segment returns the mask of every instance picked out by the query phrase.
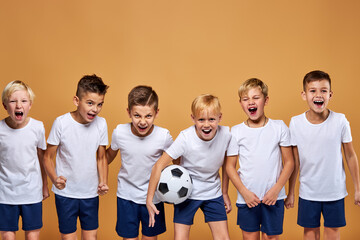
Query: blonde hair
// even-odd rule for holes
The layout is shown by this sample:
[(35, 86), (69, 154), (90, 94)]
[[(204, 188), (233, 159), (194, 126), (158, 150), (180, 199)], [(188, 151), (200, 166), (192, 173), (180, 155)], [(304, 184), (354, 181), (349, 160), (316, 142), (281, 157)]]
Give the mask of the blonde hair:
[(264, 82), (259, 79), (255, 78), (251, 78), (242, 83), (241, 86), (239, 88), (238, 93), (240, 100), (242, 96), (247, 93), (250, 89), (258, 87), (261, 91), (266, 99), (267, 95), (268, 97), (268, 87)]
[(3, 103), (7, 102), (9, 98), (15, 91), (24, 90), (28, 93), (30, 101), (33, 102), (35, 95), (31, 88), (25, 83), (19, 80), (15, 80), (15, 81), (10, 82), (4, 89), (2, 93), (2, 101)]
[(191, 108), (192, 114), (194, 116), (198, 115), (201, 111), (206, 110), (211, 110), (219, 114), (221, 111), (221, 106), (218, 98), (210, 94), (203, 94), (197, 97), (193, 100)]

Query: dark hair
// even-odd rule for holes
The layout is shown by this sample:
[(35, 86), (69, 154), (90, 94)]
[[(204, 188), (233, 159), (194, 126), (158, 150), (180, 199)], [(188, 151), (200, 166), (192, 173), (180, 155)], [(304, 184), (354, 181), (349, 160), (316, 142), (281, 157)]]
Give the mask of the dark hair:
[(329, 82), (330, 88), (331, 90), (331, 80), (329, 74), (328, 74), (325, 72), (318, 70), (314, 70), (316, 71), (312, 71), (306, 74), (303, 80), (303, 89), (305, 92), (306, 84), (307, 84), (313, 81), (326, 80)]
[(158, 109), (158, 105), (159, 99), (158, 101), (158, 96), (154, 90), (149, 86), (140, 85), (133, 88), (128, 95), (128, 108), (131, 112), (131, 108), (136, 105), (147, 106), (154, 106), (155, 111), (159, 110)]
[(106, 85), (105, 85), (101, 78), (94, 74), (92, 75), (84, 75), (79, 81), (77, 87), (76, 96), (80, 98), (81, 98), (81, 94), (88, 92), (100, 94), (98, 95), (105, 95), (107, 90), (110, 87)]

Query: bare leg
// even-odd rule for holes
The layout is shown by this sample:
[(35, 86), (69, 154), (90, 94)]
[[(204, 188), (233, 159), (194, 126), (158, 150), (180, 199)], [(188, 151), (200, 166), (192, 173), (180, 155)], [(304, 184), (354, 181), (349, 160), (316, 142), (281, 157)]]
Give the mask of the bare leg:
[(332, 228), (324, 227), (324, 240), (340, 240), (340, 228)]
[(191, 225), (187, 225), (178, 223), (174, 223), (174, 231), (175, 237), (174, 235), (174, 240), (189, 240), (189, 237)]
[(134, 238), (123, 238), (123, 240), (138, 240), (138, 237)]
[(243, 239), (246, 240), (260, 240), (260, 231), (254, 232), (249, 232), (242, 230)]
[(230, 240), (230, 236), (229, 235), (227, 222), (226, 220), (224, 221), (218, 221), (208, 222), (208, 224), (211, 230), (212, 234), (214, 240)]
[(320, 228), (304, 228), (304, 240), (320, 240)]
[(28, 240), (39, 240), (40, 234), (40, 229), (35, 229), (37, 230), (25, 231), (25, 239)]
[(265, 240), (279, 240), (280, 239), (280, 235), (267, 235), (266, 233), (262, 233), (262, 239)]
[(0, 231), (0, 235), (2, 240), (15, 240), (16, 238), (16, 232), (12, 231)]
[(82, 240), (96, 240), (97, 238), (97, 229), (93, 230), (82, 230)]
[(75, 231), (74, 233), (66, 234), (61, 234), (61, 239), (64, 240), (77, 240), (77, 236)]
[(142, 240), (157, 240), (157, 236), (155, 236), (151, 237), (143, 235), (142, 238)]

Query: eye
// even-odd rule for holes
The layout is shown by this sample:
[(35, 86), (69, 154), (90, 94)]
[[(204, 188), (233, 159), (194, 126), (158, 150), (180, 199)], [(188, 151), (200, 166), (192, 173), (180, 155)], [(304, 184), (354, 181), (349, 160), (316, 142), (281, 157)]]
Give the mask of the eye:
[(204, 120), (205, 119), (201, 118), (197, 120), (200, 122), (203, 122)]
[(315, 91), (316, 90), (313, 89), (309, 90), (309, 92), (314, 93)]
[(146, 115), (146, 118), (151, 118), (152, 116), (153, 115), (150, 114)]
[(98, 107), (102, 107), (103, 105), (103, 103), (99, 103), (98, 106)]
[(213, 122), (217, 119), (214, 118), (210, 118), (210, 121)]
[(93, 104), (93, 102), (87, 102), (87, 105), (92, 106)]
[(134, 114), (135, 119), (136, 118), (139, 118), (141, 116), (138, 114)]

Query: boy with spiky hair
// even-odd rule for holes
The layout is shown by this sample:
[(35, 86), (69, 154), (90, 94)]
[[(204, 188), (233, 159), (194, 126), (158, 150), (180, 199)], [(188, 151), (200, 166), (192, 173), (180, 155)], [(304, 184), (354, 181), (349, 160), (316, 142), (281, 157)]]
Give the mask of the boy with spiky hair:
[(125, 239), (137, 239), (139, 232), (140, 222), (142, 226), (142, 240), (156, 240), (158, 235), (166, 231), (164, 208), (164, 204), (157, 199), (154, 199), (157, 209), (161, 209), (161, 214), (156, 216), (156, 223), (154, 228), (149, 228), (149, 216), (146, 207), (146, 195), (152, 167), (160, 157), (165, 150), (172, 144), (173, 140), (168, 130), (154, 125), (155, 119), (158, 113), (158, 96), (154, 90), (148, 86), (137, 86), (132, 89), (128, 95), (128, 106), (127, 111), (132, 123), (120, 124), (113, 130), (111, 146), (106, 150), (109, 165), (116, 156), (119, 150), (121, 155), (121, 167), (118, 176), (117, 205), (117, 218), (116, 231), (119, 236)]
[[(240, 105), (245, 113), (248, 117), (246, 121), (231, 128), (231, 132), (236, 140), (235, 148), (230, 151), (236, 151), (239, 156), (233, 156), (227, 157), (226, 172), (238, 191), (237, 205), (238, 209), (238, 217), (237, 222), (242, 231), (243, 239), (260, 239), (260, 232), (263, 239), (279, 239), (279, 235), (283, 233), (284, 203), (286, 196), (284, 186), (293, 171), (294, 164), (291, 147), (289, 130), (282, 120), (274, 120), (267, 117), (264, 110), (269, 100), (267, 85), (262, 81), (255, 78), (251, 78), (244, 82), (240, 87), (238, 92)], [(239, 170), (236, 169), (237, 160), (239, 163)]]
[(28, 116), (30, 110), (35, 96), (32, 90), (28, 85), (21, 81), (17, 80), (9, 83), (5, 88), (2, 94), (2, 103), (9, 116), (0, 121), (0, 224), (0, 231), (1, 239), (11, 240), (15, 240), (19, 217), (22, 216), (22, 227), (25, 232), (25, 238), (29, 240), (38, 240), (42, 226), (42, 200), (49, 196), (46, 173), (43, 169), (42, 162), (43, 155), (46, 148), (45, 131), (43, 123)]
[(300, 169), (299, 181), (300, 183), (299, 195), (298, 218), (297, 223), (304, 228), (304, 239), (320, 239), (320, 219), (322, 213), (324, 220), (324, 239), (340, 239), (340, 227), (346, 226), (344, 203), (344, 199), (347, 195), (344, 166), (343, 167), (342, 148), (352, 178), (355, 190), (355, 204), (360, 206), (360, 185), (358, 160), (352, 144), (352, 137), (349, 123), (344, 114), (337, 113), (332, 111), (327, 108), (329, 102), (333, 94), (331, 87), (331, 80), (329, 75), (322, 71), (316, 70), (306, 74), (303, 80), (303, 90), (301, 94), (303, 100), (307, 102), (309, 109), (305, 113), (292, 117), (290, 124), (291, 139), (294, 151), (295, 163), (295, 170), (290, 179), (289, 196), (285, 203), (287, 207), (294, 207), (295, 186), (297, 175)]
[(180, 165), (188, 170), (193, 182), (193, 189), (188, 199), (181, 203), (174, 206), (174, 215), (175, 239), (189, 239), (190, 230), (195, 214), (199, 208), (203, 211), (206, 220), (211, 230), (214, 239), (230, 239), (227, 224), (227, 215), (231, 210), (231, 203), (228, 194), (228, 178), (224, 168), (222, 170), (222, 185), (220, 179), (219, 170), (223, 165), (226, 153), (232, 139), (232, 137), (228, 127), (218, 125), (222, 116), (220, 103), (217, 97), (209, 94), (199, 95), (193, 102), (191, 108), (194, 125), (182, 131), (172, 145), (166, 150), (162, 156), (153, 167), (150, 179), (146, 203), (150, 218), (149, 224), (152, 226), (156, 225), (155, 215), (160, 214), (153, 202), (155, 191), (162, 171), (171, 161), (180, 157)]
[[(63, 115), (57, 118), (54, 123), (47, 141), (48, 145), (44, 158), (44, 165), (47, 173), (53, 183), (52, 191), (55, 193), (55, 198), (61, 236), (62, 239), (76, 239), (76, 232), (77, 218), (79, 217), (82, 230), (82, 239), (87, 240), (92, 239), (96, 239), (98, 224), (98, 214), (99, 200), (98, 195), (106, 194), (108, 190), (107, 181), (107, 172), (106, 147), (108, 143), (107, 126), (105, 119), (101, 117), (97, 116), (101, 111), (108, 86), (104, 84), (101, 78), (95, 75), (85, 75), (78, 83), (76, 94), (73, 99), (76, 109), (75, 111)], [(56, 157), (56, 170), (52, 160)]]

